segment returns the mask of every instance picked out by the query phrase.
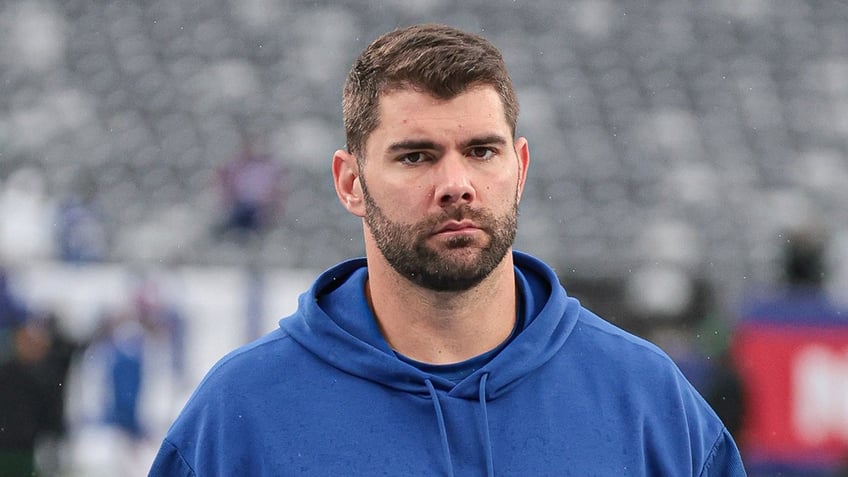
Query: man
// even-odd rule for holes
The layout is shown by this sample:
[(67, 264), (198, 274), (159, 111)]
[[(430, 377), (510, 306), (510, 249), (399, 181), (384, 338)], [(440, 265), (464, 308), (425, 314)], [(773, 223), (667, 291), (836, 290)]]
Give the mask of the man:
[(366, 258), (344, 262), (324, 272), (300, 299), (297, 313), (280, 321), (280, 329), (228, 355), (210, 371), (167, 434), (150, 475), (327, 475), (457, 476), (632, 475), (745, 475), (737, 449), (725, 427), (665, 354), (657, 348), (601, 320), (565, 294), (553, 270), (535, 258), (511, 250), (516, 231), (517, 211), (530, 161), (527, 139), (514, 137), (519, 107), (501, 55), (489, 42), (477, 36), (439, 25), (419, 25), (389, 33), (374, 41), (356, 61), (345, 84), (343, 107), (348, 149), (335, 152), (332, 168), (337, 194), (346, 209), (363, 220)]
[(55, 388), (48, 385), (49, 378), (45, 374), (44, 363), (50, 352), (51, 342), (47, 330), (39, 323), (27, 321), (16, 326), (12, 332), (11, 352), (13, 357), (0, 361), (0, 477), (31, 476), (40, 475), (36, 461), (36, 451), (40, 440), (57, 428), (60, 417), (54, 405)]

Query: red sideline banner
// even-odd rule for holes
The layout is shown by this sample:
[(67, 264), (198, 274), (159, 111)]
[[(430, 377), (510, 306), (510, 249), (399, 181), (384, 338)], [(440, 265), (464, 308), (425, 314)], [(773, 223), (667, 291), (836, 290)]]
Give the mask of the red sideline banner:
[(848, 455), (848, 327), (763, 323), (744, 323), (737, 329), (732, 351), (746, 394), (746, 416), (740, 444), (746, 455), (768, 461), (820, 464), (829, 464), (845, 460)]

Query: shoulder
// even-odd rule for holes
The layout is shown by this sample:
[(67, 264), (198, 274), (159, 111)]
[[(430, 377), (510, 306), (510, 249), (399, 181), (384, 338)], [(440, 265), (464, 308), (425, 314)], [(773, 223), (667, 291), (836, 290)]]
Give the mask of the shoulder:
[(696, 475), (739, 475), (741, 464), (738, 451), (732, 438), (717, 415), (680, 370), (672, 358), (659, 347), (604, 320), (588, 310), (582, 310), (572, 335), (570, 358), (581, 360), (577, 380), (587, 388), (600, 390), (600, 395), (594, 397), (604, 408), (623, 418), (617, 422), (636, 423), (638, 428), (652, 429), (645, 437), (645, 447), (654, 450), (653, 459), (670, 462), (677, 461), (675, 456), (688, 455)]
[(655, 344), (628, 332), (602, 319), (590, 311), (582, 309), (568, 343), (564, 347), (563, 363), (578, 363), (577, 379), (590, 385), (608, 390), (613, 399), (624, 399), (638, 408), (654, 412), (659, 416), (676, 411), (692, 420), (708, 427), (717, 435), (722, 425), (706, 402), (684, 375), (670, 356)]
[[(290, 383), (297, 372), (292, 372), (292, 364), (300, 361), (303, 352), (284, 330), (278, 329), (257, 340), (230, 352), (216, 363), (196, 387), (169, 429), (156, 460), (156, 465), (162, 468), (190, 468), (199, 475), (207, 475), (198, 468), (208, 470), (247, 452), (264, 419), (280, 417), (276, 404), (283, 394), (299, 387)], [(220, 445), (234, 438), (244, 445), (233, 447), (222, 454)], [(155, 475), (188, 475), (167, 470)]]
[(216, 387), (215, 393), (221, 393), (220, 387), (237, 384), (261, 384), (258, 382), (273, 374), (279, 374), (280, 363), (289, 363), (296, 358), (303, 350), (293, 341), (287, 332), (279, 328), (254, 341), (244, 345), (228, 353), (220, 359), (212, 366), (198, 386), (195, 394), (202, 393), (205, 388)]
[[(605, 320), (586, 308), (581, 308), (571, 337), (579, 344), (592, 347), (598, 355), (602, 355), (607, 360), (630, 366), (643, 366), (669, 368), (677, 368), (672, 359), (661, 348), (649, 341), (633, 334)], [(633, 357), (640, 357), (634, 362)]]

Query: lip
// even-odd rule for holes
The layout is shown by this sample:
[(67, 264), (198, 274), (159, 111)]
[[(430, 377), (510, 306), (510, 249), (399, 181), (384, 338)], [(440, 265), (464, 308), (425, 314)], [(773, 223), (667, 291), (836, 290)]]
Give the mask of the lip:
[(447, 233), (462, 232), (467, 232), (474, 231), (480, 229), (471, 221), (465, 220), (463, 221), (451, 221), (443, 224), (434, 232), (437, 234)]

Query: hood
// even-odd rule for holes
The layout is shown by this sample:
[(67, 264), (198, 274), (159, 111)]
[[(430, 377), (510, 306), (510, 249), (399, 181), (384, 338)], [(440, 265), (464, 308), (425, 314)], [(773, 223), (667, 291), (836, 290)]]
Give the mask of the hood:
[(486, 375), (485, 400), (495, 399), (528, 374), (549, 361), (564, 344), (575, 325), (580, 308), (579, 301), (567, 296), (554, 271), (538, 259), (515, 250), (513, 255), (517, 278), (522, 282), (523, 300), (538, 301), (533, 305), (538, 311), (514, 340), (488, 363), (457, 384), (422, 371), (398, 359), (381, 334), (364, 295), (364, 283), (367, 276), (366, 259), (360, 258), (345, 261), (323, 272), (308, 291), (300, 295), (297, 313), (280, 321), (280, 327), (304, 348), (330, 365), (347, 373), (405, 392), (424, 395), (432, 394), (429, 385), (442, 390), (452, 397), (479, 400), (481, 376)]

